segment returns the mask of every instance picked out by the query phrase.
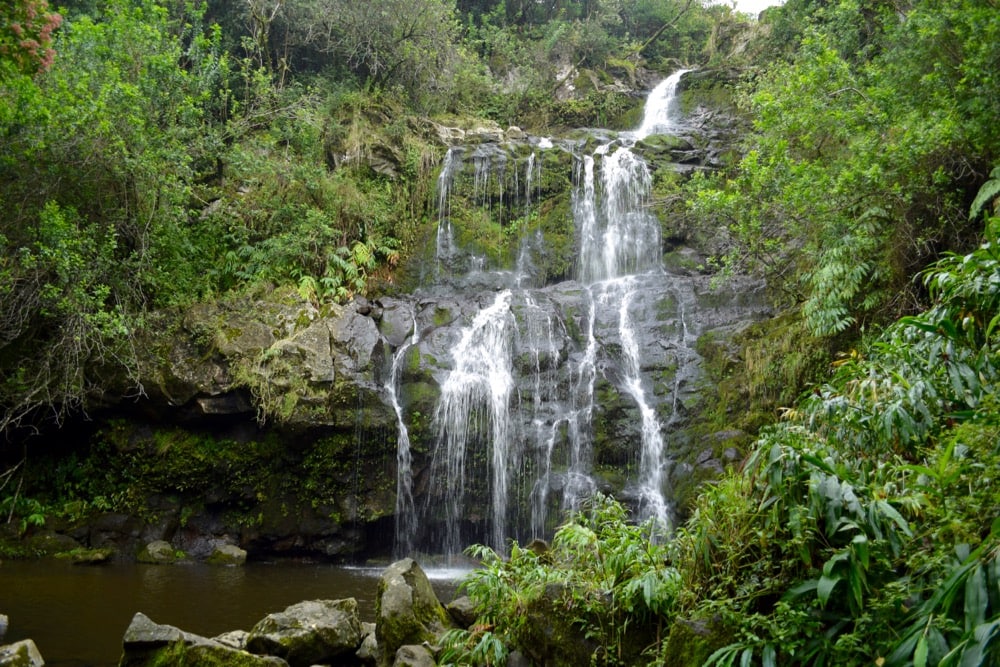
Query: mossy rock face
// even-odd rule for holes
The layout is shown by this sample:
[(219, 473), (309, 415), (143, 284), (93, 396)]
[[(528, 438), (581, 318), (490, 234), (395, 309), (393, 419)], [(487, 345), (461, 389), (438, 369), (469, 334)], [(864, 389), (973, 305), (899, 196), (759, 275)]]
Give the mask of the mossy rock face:
[(246, 551), (234, 545), (224, 544), (216, 547), (206, 560), (207, 563), (212, 565), (233, 566), (241, 566), (245, 564), (247, 556)]
[(60, 534), (49, 530), (44, 530), (39, 532), (31, 534), (24, 542), (27, 546), (28, 551), (40, 555), (55, 555), (60, 553), (69, 552), (81, 548), (81, 545), (72, 538), (67, 535)]
[(45, 664), (44, 660), (32, 639), (27, 639), (5, 646), (0, 646), (0, 665), (7, 667), (40, 667)]
[[(614, 627), (612, 619), (594, 617), (582, 622), (580, 618), (581, 610), (573, 607), (573, 590), (564, 585), (549, 584), (538, 597), (528, 602), (525, 613), (526, 621), (520, 625), (516, 638), (517, 647), (529, 658), (532, 664), (547, 665), (554, 667), (578, 667), (582, 665), (603, 664), (613, 658), (621, 664), (643, 664), (647, 661), (640, 657), (643, 650), (655, 640), (655, 630), (636, 624), (627, 629), (626, 636), (618, 638), (621, 643), (619, 647), (609, 647), (590, 634), (590, 629)], [(607, 655), (607, 651), (617, 651), (621, 648), (621, 655)]]
[(56, 554), (56, 558), (66, 560), (77, 565), (99, 565), (109, 563), (114, 554), (114, 550), (110, 548), (101, 548), (93, 549), (82, 548)]

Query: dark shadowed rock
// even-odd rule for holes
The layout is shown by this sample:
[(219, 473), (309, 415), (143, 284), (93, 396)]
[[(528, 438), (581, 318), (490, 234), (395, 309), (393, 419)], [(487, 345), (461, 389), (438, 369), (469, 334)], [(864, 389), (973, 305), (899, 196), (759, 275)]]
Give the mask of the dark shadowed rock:
[(361, 623), (358, 616), (357, 601), (353, 598), (339, 600), (319, 600), (305, 601), (288, 607), (284, 611), (269, 615), (255, 625), (247, 638), (246, 647), (252, 653), (282, 656), (292, 667), (307, 667), (312, 664), (335, 662), (346, 656), (353, 656), (362, 642)]
[(467, 596), (462, 596), (447, 604), (446, 608), (450, 616), (458, 626), (466, 629), (472, 626), (477, 620), (477, 615), (474, 602)]

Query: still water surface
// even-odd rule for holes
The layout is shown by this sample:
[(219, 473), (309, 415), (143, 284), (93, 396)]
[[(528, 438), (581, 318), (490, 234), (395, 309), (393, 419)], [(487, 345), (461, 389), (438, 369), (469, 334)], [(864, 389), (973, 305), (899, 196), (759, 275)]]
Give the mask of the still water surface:
[[(60, 667), (108, 667), (119, 663), (122, 637), (134, 614), (141, 611), (157, 623), (173, 625), (191, 633), (211, 637), (235, 629), (249, 630), (260, 618), (303, 600), (357, 598), (362, 621), (373, 621), (377, 581), (383, 569), (296, 563), (249, 563), (243, 567), (216, 567), (198, 564), (164, 566), (132, 564), (86, 567), (48, 561), (7, 561), (0, 564), (0, 612), (8, 616), (11, 624), (1, 644), (32, 638), (48, 665)], [(461, 571), (426, 569), (442, 602), (452, 600)]]

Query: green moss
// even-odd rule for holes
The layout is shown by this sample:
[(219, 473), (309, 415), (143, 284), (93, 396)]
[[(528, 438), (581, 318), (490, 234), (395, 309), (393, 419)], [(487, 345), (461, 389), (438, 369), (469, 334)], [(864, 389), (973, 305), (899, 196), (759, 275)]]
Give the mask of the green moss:
[(108, 562), (114, 554), (114, 550), (110, 548), (104, 548), (92, 549), (83, 547), (55, 554), (57, 559), (70, 561), (75, 564), (98, 564)]
[(184, 641), (179, 640), (161, 648), (144, 657), (142, 664), (148, 667), (251, 667), (268, 666), (273, 667), (276, 663), (273, 658), (255, 655), (242, 651), (214, 646), (198, 645), (187, 645)]
[(716, 621), (690, 621), (683, 619), (676, 619), (671, 625), (660, 655), (660, 663), (672, 667), (699, 667), (705, 663), (710, 655), (718, 649), (731, 643), (733, 639), (731, 634)]

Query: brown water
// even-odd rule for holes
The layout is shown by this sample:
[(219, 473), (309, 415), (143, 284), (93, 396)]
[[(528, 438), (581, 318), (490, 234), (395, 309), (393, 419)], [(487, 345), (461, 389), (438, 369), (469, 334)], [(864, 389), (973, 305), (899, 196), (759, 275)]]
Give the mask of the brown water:
[[(233, 629), (249, 630), (260, 618), (303, 600), (357, 598), (362, 621), (373, 621), (376, 586), (382, 568), (358, 568), (300, 563), (248, 564), (243, 567), (214, 567), (201, 564), (161, 566), (147, 565), (74, 566), (52, 561), (9, 561), (0, 563), (0, 613), (8, 615), (11, 624), (1, 644), (28, 638), (34, 639), (47, 665), (63, 667), (107, 667), (119, 663), (122, 637), (134, 614), (141, 611), (157, 623), (172, 625), (208, 638)], [(440, 599), (445, 603), (453, 597), (460, 571), (427, 569)]]

